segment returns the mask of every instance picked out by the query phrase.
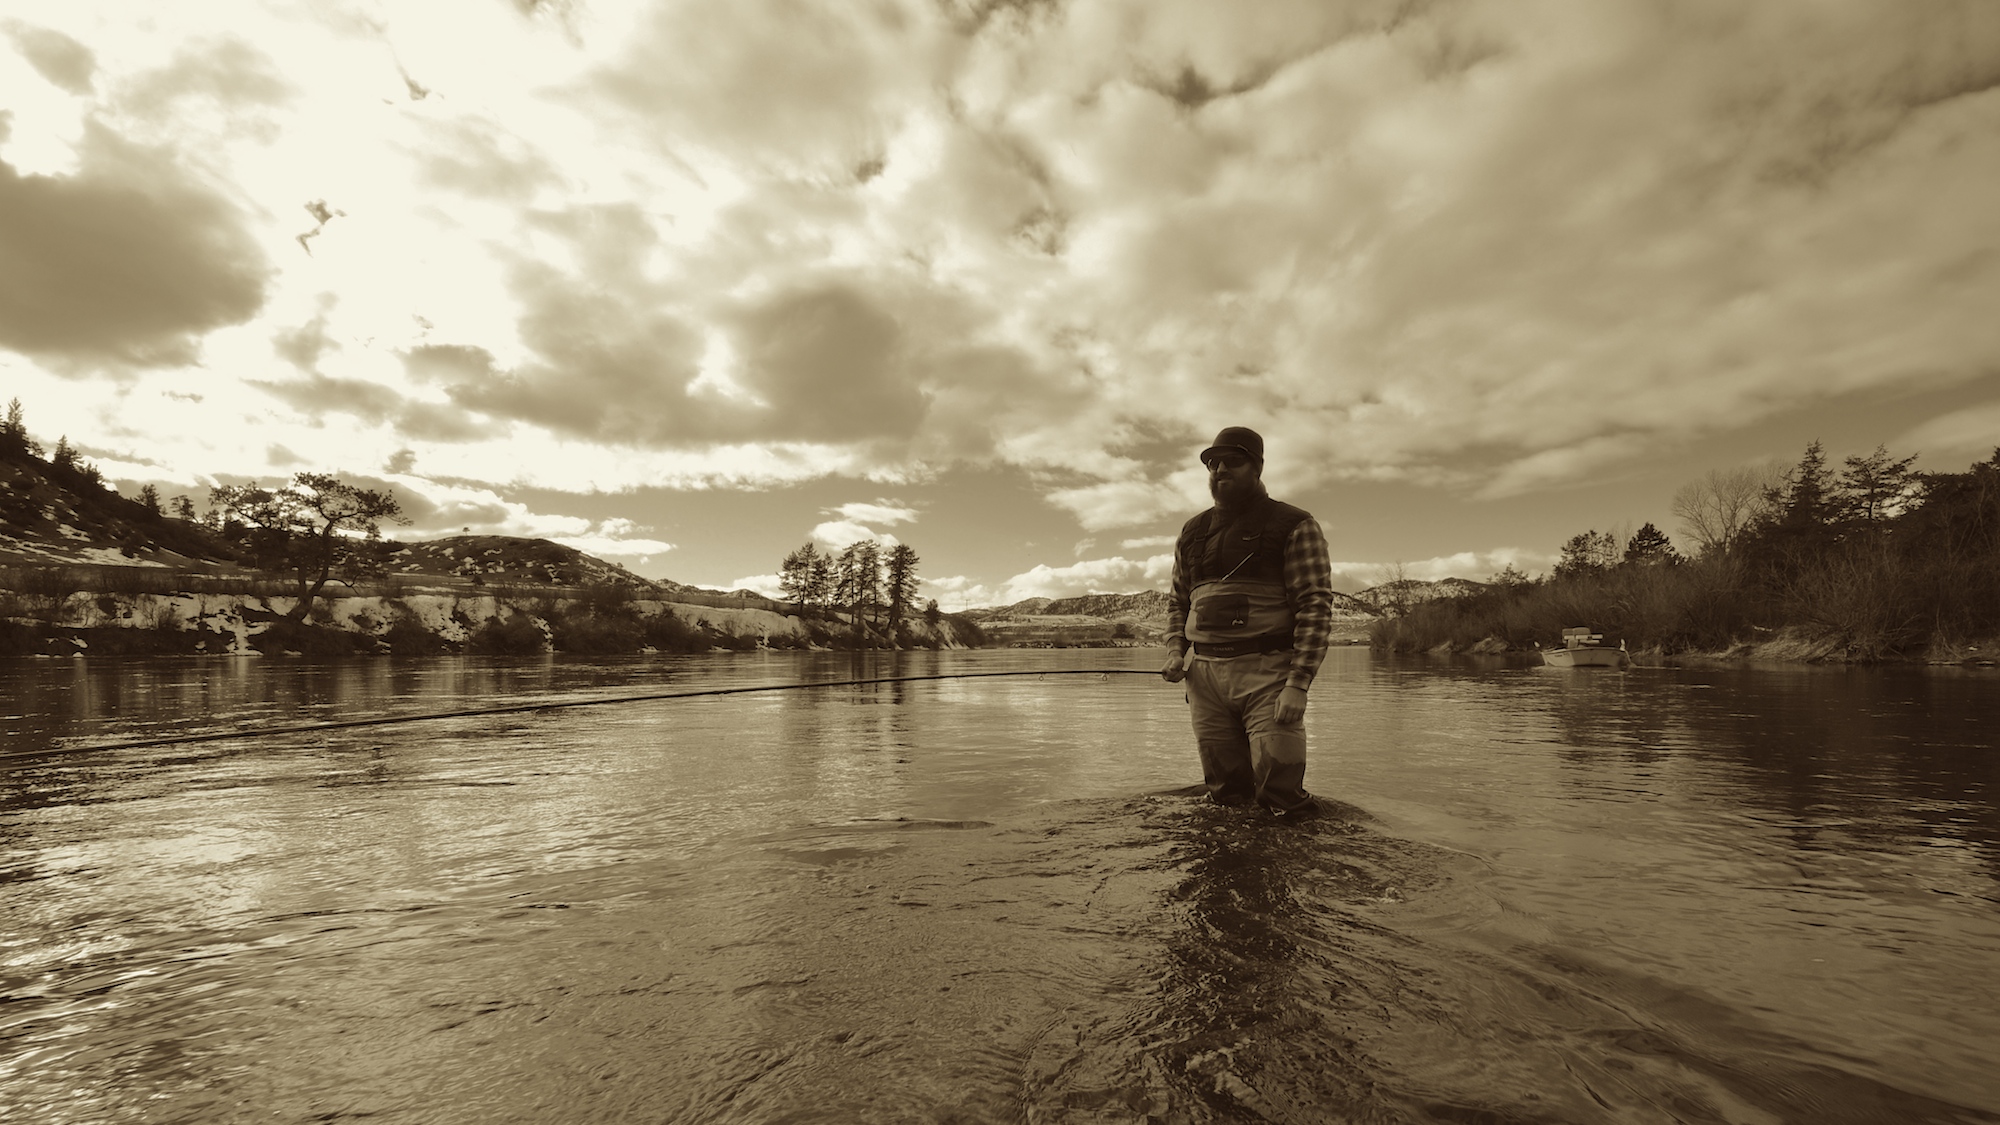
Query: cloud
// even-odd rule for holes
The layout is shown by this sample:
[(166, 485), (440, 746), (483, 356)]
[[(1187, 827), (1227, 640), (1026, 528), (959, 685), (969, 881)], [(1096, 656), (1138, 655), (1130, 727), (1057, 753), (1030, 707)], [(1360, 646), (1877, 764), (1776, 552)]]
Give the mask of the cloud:
[(819, 523), (813, 529), (809, 537), (836, 550), (843, 549), (855, 543), (872, 540), (887, 546), (896, 545), (899, 541), (894, 535), (878, 530), (881, 526), (915, 522), (920, 514), (916, 510), (891, 500), (882, 499), (874, 502), (849, 502), (827, 510), (828, 514), (837, 515), (842, 518)]
[[(504, 369), (469, 344), (450, 354), (428, 345), (406, 354), (406, 364), (426, 378), (442, 380), (454, 401), (494, 416), (532, 423), (577, 438), (685, 449), (727, 442), (795, 442), (850, 445), (909, 440), (926, 409), (920, 374), (900, 323), (858, 279), (818, 279), (750, 298), (704, 305), (703, 300), (649, 276), (645, 261), (660, 238), (651, 221), (630, 207), (608, 207), (543, 219), (582, 259), (574, 272), (545, 262), (518, 262), (512, 289), (525, 310), (518, 326), (530, 359)], [(730, 383), (741, 395), (717, 394), (699, 385), (711, 338), (705, 322), (731, 346)]]
[(1331, 565), (1334, 589), (1350, 593), (1382, 585), (1399, 577), (1421, 581), (1437, 581), (1448, 577), (1483, 582), (1510, 565), (1529, 575), (1546, 572), (1554, 566), (1557, 556), (1552, 553), (1506, 547), (1483, 551), (1469, 551), (1418, 560), (1375, 562), (1333, 561)]
[(275, 352), (300, 370), (306, 372), (315, 372), (323, 355), (340, 349), (340, 344), (329, 335), (328, 309), (323, 307), (311, 321), (293, 328), (279, 329), (271, 338), (272, 347)]
[(848, 520), (860, 523), (881, 525), (914, 522), (919, 518), (915, 509), (899, 505), (889, 500), (879, 500), (873, 503), (851, 502), (832, 510)]
[[(522, 263), (514, 288), (528, 308), (519, 326), (523, 342), (536, 358), (510, 371), (491, 367), (481, 373), (467, 367), (468, 353), (454, 357), (460, 378), (445, 390), (459, 405), (498, 417), (530, 422), (559, 434), (602, 441), (656, 443), (714, 433), (714, 414), (707, 403), (691, 399), (687, 388), (696, 375), (702, 343), (699, 331), (676, 313), (653, 305), (644, 286), (616, 286), (616, 267), (603, 267), (614, 276), (578, 280), (542, 263)], [(613, 210), (598, 213), (605, 224), (644, 239), (643, 228), (630, 214)], [(450, 362), (430, 370), (450, 370)]]
[(4, 26), (8, 37), (36, 71), (51, 83), (72, 94), (83, 96), (92, 92), (96, 65), (95, 55), (88, 47), (62, 32), (9, 21)]
[(909, 104), (930, 96), (956, 48), (936, 23), (908, 5), (801, 5), (780, 0), (741, 0), (726, 6), (661, 5), (635, 38), (632, 52), (595, 78), (595, 85), (672, 147), (716, 151), (776, 173), (852, 177), (865, 162), (879, 154)]
[[(490, 440), (505, 432), (506, 424), (448, 402), (427, 401), (409, 396), (397, 387), (366, 378), (326, 375), (312, 369), (300, 375), (278, 380), (245, 380), (245, 385), (262, 390), (317, 423), (330, 413), (347, 414), (369, 425), (388, 428), (397, 439), (464, 443)], [(274, 348), (296, 364), (303, 360), (316, 364), (323, 353), (336, 346), (310, 325), (274, 340)]]
[(533, 511), (522, 503), (506, 499), (493, 490), (452, 484), (401, 474), (386, 478), (343, 475), (349, 483), (388, 490), (397, 496), (411, 524), (397, 533), (406, 537), (425, 538), (464, 533), (542, 538), (600, 557), (649, 559), (675, 550), (676, 544), (645, 536), (646, 529), (625, 518), (609, 518), (595, 522), (581, 517)]
[(1059, 568), (1043, 564), (1009, 578), (1001, 587), (997, 596), (1004, 600), (991, 604), (1007, 604), (1033, 597), (1057, 598), (1098, 593), (1125, 593), (1153, 589), (1165, 589), (1172, 577), (1172, 554), (1168, 553), (1137, 560), (1115, 557), (1087, 560)]
[(754, 436), (794, 439), (847, 441), (879, 437), (908, 437), (924, 413), (924, 402), (906, 358), (902, 329), (895, 318), (851, 286), (833, 282), (779, 295), (745, 310), (736, 321), (734, 337), (740, 364), (737, 380), (766, 405), (768, 418), (746, 419)]
[(764, 574), (747, 576), (735, 579), (728, 585), (727, 589), (749, 590), (775, 600), (785, 600), (786, 596), (780, 576), (775, 574)]
[(477, 198), (519, 204), (531, 202), (541, 191), (562, 186), (562, 175), (552, 159), (498, 122), (483, 119), (430, 122), (425, 147), (416, 154), (419, 176), (428, 184)]
[(1504, 497), (1551, 486), (1573, 486), (1585, 483), (1601, 483), (1605, 474), (1652, 447), (1653, 442), (1638, 435), (1618, 433), (1586, 439), (1570, 445), (1541, 450), (1499, 467), (1476, 494), (1486, 498)]
[[(293, 408), (300, 430), (212, 442), (362, 451), (371, 465), (407, 450), (429, 473), (584, 490), (655, 484), (695, 488), (856, 476), (885, 491), (957, 466), (1000, 464), (1026, 474), (1081, 535), (1107, 543), (1172, 525), (1207, 502), (1191, 454), (1222, 424), (1256, 425), (1270, 441), (1272, 491), (1288, 497), (1343, 481), (1395, 481), (1484, 500), (1619, 478), (1719, 434), (1805, 410), (1975, 385), (2000, 351), (2000, 214), (1987, 197), (2000, 172), (2000, 8), (1975, 0), (1919, 6), (1574, 0), (1502, 8), (1447, 0), (1282, 0), (1228, 8), (1193, 1), (746, 3), (564, 6), (558, 20), (488, 3), (437, 13), (321, 5), (179, 10), (138, 27), (115, 5), (83, 5), (67, 35), (8, 25), (36, 96), (0, 174), (0, 345), (67, 374), (159, 363), (233, 413), (246, 382)], [(1978, 407), (1913, 430), (1927, 442), (1971, 443), (1992, 420)], [(842, 507), (820, 529), (848, 542), (901, 524)], [(303, 203), (346, 211), (300, 254)]]
[(599, 557), (631, 557), (648, 561), (654, 556), (664, 554), (675, 549), (674, 544), (654, 539), (621, 536), (601, 533), (588, 535), (555, 537), (553, 541)]
[(245, 322), (261, 308), (268, 269), (237, 208), (189, 176), (168, 153), (131, 145), (94, 121), (86, 126), (80, 171), (74, 176), (24, 176), (0, 160), (0, 345), (64, 366), (85, 362), (164, 366), (191, 362), (200, 336), (214, 328)]
[(1154, 522), (1167, 518), (1189, 516), (1207, 506), (1208, 501), (1201, 497), (1202, 475), (1198, 469), (1183, 471), (1164, 481), (1138, 480), (1120, 480), (1052, 490), (1046, 495), (1050, 502), (1073, 513), (1081, 526), (1090, 531)]
[(184, 123), (190, 115), (187, 102), (200, 102), (225, 114), (224, 128), (242, 130), (259, 139), (268, 139), (275, 128), (264, 111), (290, 102), (297, 93), (268, 55), (236, 36), (221, 36), (184, 45), (166, 66), (141, 73), (117, 91), (118, 109), (138, 121), (160, 124)]
[[(925, 580), (941, 604), (956, 608), (1011, 604), (1032, 597), (1060, 598), (1099, 593), (1124, 593), (1167, 589), (1172, 577), (1173, 555), (1169, 552), (1134, 560), (1121, 556), (1088, 560), (1061, 567), (1041, 565), (1013, 576), (997, 586), (982, 585), (964, 576)], [(1398, 572), (1409, 578), (1431, 581), (1454, 576), (1481, 582), (1510, 564), (1530, 573), (1550, 568), (1555, 556), (1511, 547), (1479, 552), (1467, 552), (1421, 560), (1390, 563), (1333, 562), (1334, 587), (1349, 593), (1381, 584)]]
[[(1903, 15), (1863, 6), (1723, 12), (1669, 22), (1646, 5), (1559, 6), (1498, 15), (1471, 5), (1439, 4), (1394, 10), (1385, 5), (1225, 30), (1189, 7), (1096, 5), (982, 36), (957, 80), (969, 124), (1016, 136), (1065, 230), (1058, 270), (1027, 289), (1015, 315), (1045, 342), (1064, 341), (1093, 378), (1080, 408), (1016, 417), (1011, 446), (1100, 479), (1052, 494), (1088, 530), (1177, 509), (1157, 459), (1100, 459), (1121, 418), (1210, 432), (1221, 418), (1264, 427), (1293, 482), (1399, 478), (1499, 495), (1565, 485), (1577, 469), (1634, 465), (1658, 451), (1848, 391), (1975, 379), (2000, 330), (1968, 304), (2000, 282), (2000, 218), (1966, 194), (2000, 170), (1995, 147), (1976, 139), (1999, 112), (2000, 35), (1991, 10), (1963, 3), (1916, 28)], [(973, 164), (945, 161), (935, 174), (973, 178)]]
[(1991, 456), (2000, 444), (2000, 401), (1993, 401), (1954, 411), (1931, 419), (1910, 429), (1887, 444), (1896, 449), (1921, 450), (1931, 471), (1954, 471), (1943, 458), (1955, 455), (1983, 460)]
[(450, 345), (422, 344), (401, 352), (400, 357), (408, 374), (421, 384), (476, 384), (495, 377), (495, 357), (487, 349), (472, 345)]
[(879, 532), (852, 520), (825, 521), (815, 526), (810, 534), (811, 538), (836, 550), (843, 549), (855, 543), (872, 540), (891, 547), (898, 542), (895, 536)]
[(364, 379), (332, 377), (313, 372), (300, 377), (281, 381), (255, 381), (251, 383), (305, 414), (315, 417), (330, 411), (349, 413), (373, 423), (384, 423), (404, 405), (405, 397), (396, 389)]

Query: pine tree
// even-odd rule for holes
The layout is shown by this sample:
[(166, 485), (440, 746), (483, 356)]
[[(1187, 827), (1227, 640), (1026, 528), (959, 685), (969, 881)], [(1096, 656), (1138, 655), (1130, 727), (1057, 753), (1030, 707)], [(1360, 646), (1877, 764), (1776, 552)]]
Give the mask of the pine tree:
[(789, 553), (782, 562), (779, 577), (780, 591), (786, 599), (802, 605), (812, 605), (812, 575), (821, 557), (815, 545), (809, 541), (803, 546)]
[(158, 518), (164, 514), (157, 488), (153, 484), (149, 483), (142, 487), (137, 501), (151, 517)]
[(1800, 461), (1789, 474), (1782, 490), (1779, 523), (1791, 528), (1825, 527), (1833, 514), (1832, 499), (1832, 483), (1826, 465), (1822, 444), (1815, 440), (1810, 443)]
[(29, 445), (24, 422), (22, 405), (17, 396), (10, 401), (4, 421), (0, 421), (0, 453), (17, 452), (25, 451)]
[(287, 617), (301, 622), (336, 570), (367, 569), (369, 549), (379, 540), (381, 520), (408, 523), (397, 500), (389, 493), (356, 487), (326, 473), (297, 473), (291, 485), (267, 490), (254, 484), (211, 488), (211, 517), (219, 517), (226, 536), (235, 524), (248, 540), (261, 568), (293, 573), (297, 588), (297, 603)]
[(813, 559), (806, 578), (806, 595), (808, 604), (823, 608), (832, 605), (835, 599), (835, 558), (828, 552), (821, 551)]
[(1600, 533), (1592, 529), (1572, 537), (1561, 549), (1559, 560), (1554, 569), (1554, 576), (1563, 579), (1575, 578), (1605, 570), (1615, 563), (1618, 555), (1615, 537), (1608, 532)]
[(1834, 480), (1827, 469), (1822, 444), (1816, 440), (1810, 443), (1799, 462), (1767, 494), (1766, 515), (1740, 537), (1741, 556), (1759, 584), (1768, 590), (1783, 588), (1802, 568), (1825, 556), (1841, 537), (1835, 521), (1839, 513)]
[(903, 618), (915, 601), (918, 587), (917, 568), (920, 561), (918, 554), (907, 544), (897, 543), (887, 555), (885, 584), (888, 606), (888, 624), (891, 636), (895, 637)]
[(1670, 566), (1676, 564), (1681, 560), (1668, 537), (1648, 521), (1628, 541), (1622, 560), (1624, 566)]
[(1880, 526), (1899, 513), (1909, 504), (1916, 491), (1916, 474), (1911, 467), (1918, 455), (1898, 459), (1890, 457), (1884, 446), (1878, 445), (1872, 453), (1864, 457), (1850, 456), (1844, 460), (1845, 469), (1839, 480), (1837, 508), (1846, 521), (1867, 526)]
[(855, 542), (842, 551), (835, 569), (836, 599), (851, 615), (858, 639), (862, 630), (862, 620), (872, 617), (881, 600), (880, 550), (877, 541), (871, 539)]

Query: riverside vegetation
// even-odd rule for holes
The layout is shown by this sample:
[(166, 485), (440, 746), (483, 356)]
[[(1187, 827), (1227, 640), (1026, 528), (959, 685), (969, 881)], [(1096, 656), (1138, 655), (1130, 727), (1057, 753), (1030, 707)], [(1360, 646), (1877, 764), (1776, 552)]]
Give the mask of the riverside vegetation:
[(1370, 641), (1387, 651), (1498, 651), (1553, 643), (1565, 627), (1587, 625), (1620, 637), (1633, 649), (1666, 657), (1696, 654), (1861, 662), (1898, 660), (1991, 663), (2000, 650), (2000, 451), (1960, 473), (1913, 471), (1915, 456), (1896, 458), (1880, 447), (1833, 470), (1816, 441), (1787, 471), (1717, 470), (1681, 488), (1672, 505), (1693, 548), (1686, 558), (1650, 522), (1625, 539), (1592, 529), (1569, 540), (1552, 575), (1533, 580), (1510, 567), (1475, 592), (1416, 604), (1375, 624)]

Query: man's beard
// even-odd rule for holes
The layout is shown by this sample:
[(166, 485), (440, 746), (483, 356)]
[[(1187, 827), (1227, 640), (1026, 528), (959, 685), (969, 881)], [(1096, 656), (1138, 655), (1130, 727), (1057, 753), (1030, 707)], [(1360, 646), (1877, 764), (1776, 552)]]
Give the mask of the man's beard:
[(1260, 478), (1253, 478), (1242, 483), (1225, 493), (1217, 487), (1219, 482), (1211, 476), (1208, 483), (1209, 491), (1212, 499), (1218, 507), (1233, 510), (1243, 508), (1265, 496), (1266, 491)]

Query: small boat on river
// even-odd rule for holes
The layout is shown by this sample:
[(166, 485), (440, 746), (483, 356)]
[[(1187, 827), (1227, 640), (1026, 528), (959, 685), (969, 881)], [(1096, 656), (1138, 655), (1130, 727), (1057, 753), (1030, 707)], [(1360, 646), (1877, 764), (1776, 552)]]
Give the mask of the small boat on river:
[(1605, 636), (1586, 627), (1563, 629), (1561, 647), (1541, 649), (1544, 665), (1563, 668), (1607, 668), (1621, 670), (1629, 666), (1630, 659), (1622, 639), (1615, 648), (1607, 644)]

